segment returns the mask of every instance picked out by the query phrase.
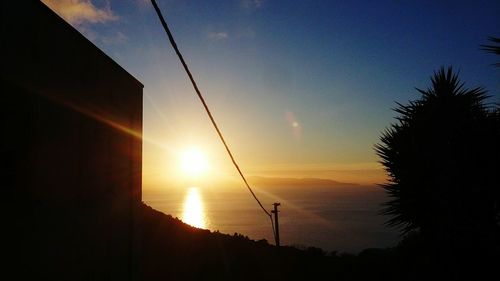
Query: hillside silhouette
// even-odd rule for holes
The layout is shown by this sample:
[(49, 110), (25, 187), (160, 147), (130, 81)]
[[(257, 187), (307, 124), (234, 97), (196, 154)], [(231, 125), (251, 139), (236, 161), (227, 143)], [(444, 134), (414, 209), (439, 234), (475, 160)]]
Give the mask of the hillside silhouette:
[(264, 240), (254, 241), (241, 234), (235, 233), (231, 235), (192, 227), (173, 217), (162, 213), (142, 203), (139, 226), (141, 233), (140, 280), (338, 280), (343, 281), (376, 280), (496, 280), (493, 265), (498, 259), (494, 256), (484, 255), (471, 256), (469, 252), (455, 253), (457, 259), (467, 261), (463, 268), (454, 268), (454, 274), (451, 275), (438, 264), (434, 264), (433, 255), (427, 251), (426, 242), (414, 233), (407, 234), (397, 246), (383, 249), (375, 248), (368, 248), (355, 255), (350, 253), (326, 252), (319, 248), (311, 247), (299, 249), (291, 246), (283, 246), (278, 249)]
[(324, 280), (368, 280), (399, 280), (400, 274), (392, 267), (397, 260), (398, 252), (394, 249), (367, 249), (356, 255), (335, 252), (327, 253), (319, 248), (312, 247), (301, 249), (289, 246), (283, 246), (278, 249), (264, 240), (254, 241), (243, 235), (236, 233), (232, 235), (195, 228), (184, 223), (178, 219), (155, 210), (142, 203), (141, 208), (139, 228), (141, 232), (140, 280)]

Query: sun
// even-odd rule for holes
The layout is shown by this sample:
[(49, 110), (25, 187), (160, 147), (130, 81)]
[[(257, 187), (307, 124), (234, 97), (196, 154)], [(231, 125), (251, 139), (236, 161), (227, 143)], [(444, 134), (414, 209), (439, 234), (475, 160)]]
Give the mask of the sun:
[(180, 168), (184, 175), (190, 177), (198, 177), (206, 173), (208, 169), (208, 162), (206, 157), (204, 153), (200, 150), (196, 148), (191, 148), (184, 151), (180, 154)]

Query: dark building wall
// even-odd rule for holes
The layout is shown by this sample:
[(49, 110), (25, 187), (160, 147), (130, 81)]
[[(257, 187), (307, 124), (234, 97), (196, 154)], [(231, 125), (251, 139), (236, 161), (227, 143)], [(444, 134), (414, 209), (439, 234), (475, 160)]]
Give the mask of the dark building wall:
[(136, 239), (134, 223), (135, 207), (141, 202), (142, 132), (142, 84), (39, 1), (2, 1), (0, 22), (1, 86), (1, 98), (0, 123), (3, 136), (0, 143), (3, 210), (6, 215), (6, 232), (8, 267), (18, 274), (43, 279), (102, 280), (129, 280), (134, 278)]

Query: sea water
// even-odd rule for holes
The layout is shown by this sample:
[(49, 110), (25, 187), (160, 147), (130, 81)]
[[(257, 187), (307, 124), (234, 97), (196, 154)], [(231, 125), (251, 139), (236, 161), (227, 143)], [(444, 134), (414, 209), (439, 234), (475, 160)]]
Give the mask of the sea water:
[[(381, 248), (394, 246), (398, 241), (397, 231), (383, 225), (388, 218), (380, 215), (381, 204), (388, 200), (384, 191), (378, 186), (354, 186), (335, 187), (284, 187), (264, 188), (256, 190), (257, 195), (267, 210), (271, 210), (273, 202), (280, 202), (279, 223), (281, 244), (297, 246), (302, 248), (311, 246), (321, 248), (328, 252), (332, 251), (356, 253), (367, 248)], [(143, 189), (143, 201), (155, 209), (178, 218), (193, 226), (229, 234), (239, 233), (255, 240), (265, 239), (271, 243), (274, 243), (270, 219), (260, 208), (249, 192), (243, 188), (226, 188), (222, 189), (188, 186), (184, 188), (165, 188)]]

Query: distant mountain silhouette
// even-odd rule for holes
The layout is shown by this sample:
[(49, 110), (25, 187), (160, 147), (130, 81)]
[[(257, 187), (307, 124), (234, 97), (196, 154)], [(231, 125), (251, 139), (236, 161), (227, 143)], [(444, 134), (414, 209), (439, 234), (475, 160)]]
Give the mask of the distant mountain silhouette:
[(293, 187), (299, 187), (297, 186), (306, 187), (322, 187), (355, 186), (359, 184), (341, 182), (329, 179), (313, 178), (286, 178), (270, 177), (250, 176), (249, 181), (255, 185), (260, 186), (266, 186)]

